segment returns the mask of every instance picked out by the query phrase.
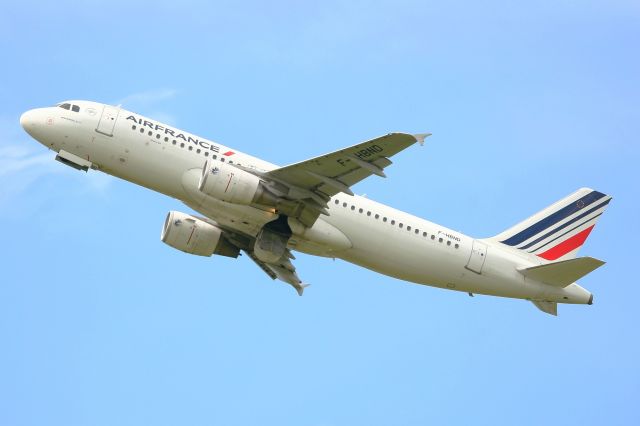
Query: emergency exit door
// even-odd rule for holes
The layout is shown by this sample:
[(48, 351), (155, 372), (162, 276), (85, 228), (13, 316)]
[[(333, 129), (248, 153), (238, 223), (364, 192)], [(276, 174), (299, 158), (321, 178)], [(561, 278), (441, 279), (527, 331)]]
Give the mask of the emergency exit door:
[(476, 273), (481, 274), (483, 266), (486, 259), (487, 249), (487, 245), (475, 239), (473, 242), (471, 254), (468, 262), (466, 268)]
[(113, 136), (113, 131), (121, 108), (108, 105), (104, 105), (102, 113), (96, 129), (95, 128), (96, 132), (103, 134), (107, 136)]

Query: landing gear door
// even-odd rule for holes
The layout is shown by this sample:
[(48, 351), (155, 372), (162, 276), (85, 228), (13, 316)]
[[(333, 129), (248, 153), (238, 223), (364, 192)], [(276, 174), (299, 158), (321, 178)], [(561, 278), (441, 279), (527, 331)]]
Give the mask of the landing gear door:
[(113, 131), (121, 108), (108, 105), (104, 105), (102, 113), (96, 129), (96, 133), (97, 132), (110, 137), (113, 136)]
[(477, 240), (474, 240), (470, 257), (468, 262), (466, 268), (476, 273), (481, 274), (484, 263), (486, 258), (487, 250), (487, 245)]

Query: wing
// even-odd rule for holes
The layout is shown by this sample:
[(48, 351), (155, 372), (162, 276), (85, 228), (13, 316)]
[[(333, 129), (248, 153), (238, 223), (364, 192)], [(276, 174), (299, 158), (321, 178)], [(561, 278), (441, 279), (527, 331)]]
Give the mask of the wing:
[[(312, 226), (320, 214), (328, 215), (327, 204), (331, 197), (340, 192), (352, 195), (351, 186), (373, 174), (386, 178), (383, 169), (393, 163), (388, 158), (418, 142), (422, 144), (431, 133), (413, 135), (402, 133), (392, 133), (341, 150), (267, 172), (261, 172), (238, 165), (234, 166), (260, 177), (266, 191), (262, 196), (269, 204), (269, 209), (275, 206), (279, 213), (287, 217), (296, 218), (306, 226)], [(308, 285), (300, 280), (291, 261), (294, 258), (289, 249), (276, 263), (267, 263), (257, 258), (253, 252), (253, 239), (227, 228), (223, 228), (226, 232), (226, 238), (237, 247), (241, 249), (272, 279), (278, 279), (293, 286), (300, 296)]]
[(320, 214), (328, 214), (326, 207), (330, 197), (340, 192), (353, 195), (350, 187), (373, 174), (386, 178), (383, 169), (392, 164), (389, 158), (417, 142), (421, 144), (431, 133), (421, 134), (392, 133), (334, 152), (280, 168), (261, 174), (262, 178), (271, 183), (269, 189), (281, 199), (283, 212), (298, 219), (307, 226), (311, 226)]

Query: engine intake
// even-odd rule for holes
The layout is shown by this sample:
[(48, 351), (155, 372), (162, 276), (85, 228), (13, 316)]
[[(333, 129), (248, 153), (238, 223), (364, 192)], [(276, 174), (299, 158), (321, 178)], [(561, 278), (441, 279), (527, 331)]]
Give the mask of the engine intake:
[(239, 254), (239, 249), (224, 238), (222, 230), (215, 226), (201, 219), (185, 213), (174, 211), (170, 211), (165, 220), (161, 235), (161, 240), (168, 245), (174, 248), (187, 253), (202, 256), (211, 256), (214, 254), (236, 258)]

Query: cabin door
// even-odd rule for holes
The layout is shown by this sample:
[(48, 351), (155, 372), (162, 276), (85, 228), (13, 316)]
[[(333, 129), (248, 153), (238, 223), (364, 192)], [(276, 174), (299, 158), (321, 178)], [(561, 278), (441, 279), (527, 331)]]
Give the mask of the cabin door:
[(104, 105), (102, 113), (96, 129), (96, 133), (97, 132), (110, 137), (113, 136), (114, 127), (118, 117), (121, 108), (108, 105)]
[(477, 240), (474, 240), (470, 257), (466, 267), (468, 269), (479, 274), (481, 273), (486, 258), (487, 248), (486, 244)]

